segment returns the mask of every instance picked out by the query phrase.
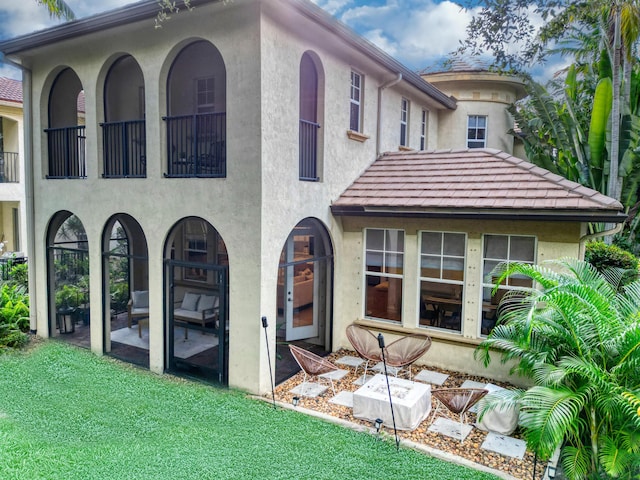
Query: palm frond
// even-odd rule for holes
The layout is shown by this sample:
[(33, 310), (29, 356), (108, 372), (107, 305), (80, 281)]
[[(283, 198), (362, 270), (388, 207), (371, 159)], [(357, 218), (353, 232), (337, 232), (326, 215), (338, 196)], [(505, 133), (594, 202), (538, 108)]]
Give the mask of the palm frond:
[(527, 431), (527, 438), (536, 452), (543, 458), (548, 458), (557, 447), (564, 440), (566, 433), (575, 429), (581, 412), (584, 406), (584, 399), (582, 395), (567, 388), (550, 388), (539, 386), (535, 386), (526, 391), (522, 399), (521, 414), (521, 423)]
[(590, 450), (578, 448), (568, 445), (563, 448), (561, 460), (562, 467), (565, 474), (569, 479), (574, 480), (586, 478), (590, 469), (591, 460), (590, 455)]

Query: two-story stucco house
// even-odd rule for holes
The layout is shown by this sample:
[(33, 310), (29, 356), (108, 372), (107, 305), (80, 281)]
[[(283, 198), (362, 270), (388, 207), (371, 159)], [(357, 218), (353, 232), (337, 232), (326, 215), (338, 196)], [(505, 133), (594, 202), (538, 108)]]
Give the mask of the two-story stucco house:
[[(174, 371), (203, 377), (253, 392), (266, 392), (270, 383), (268, 352), (283, 342), (300, 342), (330, 351), (349, 346), (344, 329), (353, 322), (362, 322), (389, 334), (426, 331), (435, 343), (420, 362), (473, 373), (487, 373), (472, 358), (474, 348), (495, 324), (496, 304), (507, 285), (492, 297), (485, 275), (500, 261), (538, 261), (565, 256), (579, 256), (589, 221), (622, 222), (620, 203), (515, 158), (505, 136), (508, 125), (493, 128), (493, 116), (505, 116), (504, 104), (480, 103), (468, 111), (439, 84), (435, 87), (307, 0), (192, 1), (195, 11), (177, 14), (159, 30), (153, 28), (158, 3), (151, 0), (0, 43), (0, 51), (24, 68), (25, 104), (33, 119), (25, 128), (32, 153), (27, 159), (32, 203), (29, 210), (32, 325), (39, 335), (74, 339), (98, 354), (112, 354), (148, 366), (153, 372)], [(73, 308), (60, 294), (71, 278), (78, 279), (90, 313), (81, 323), (69, 315)], [(126, 314), (112, 308), (115, 293), (121, 286), (132, 299)], [(450, 144), (457, 130), (472, 144)], [(496, 367), (489, 375), (505, 379), (508, 370)], [(488, 124), (468, 124), (470, 116), (483, 117)], [(78, 97), (84, 94), (84, 116), (78, 114)], [(456, 111), (463, 111), (461, 126), (452, 123)]]
[(21, 81), (0, 77), (0, 241), (3, 245), (0, 254), (22, 255), (23, 244), (26, 238), (26, 212), (23, 152), (24, 152), (22, 89)]

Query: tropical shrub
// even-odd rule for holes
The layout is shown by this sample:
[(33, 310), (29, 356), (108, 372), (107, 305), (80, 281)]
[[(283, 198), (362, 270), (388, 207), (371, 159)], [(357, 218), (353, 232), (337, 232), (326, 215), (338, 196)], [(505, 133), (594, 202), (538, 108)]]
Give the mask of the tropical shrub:
[(82, 301), (83, 301), (85, 289), (81, 285), (69, 284), (63, 284), (56, 290), (55, 297), (56, 308), (77, 308)]
[(513, 264), (500, 266), (491, 274), (498, 277), (495, 287), (511, 275), (527, 276), (534, 281), (535, 288), (520, 288), (510, 291), (501, 302), (498, 323), (486, 340), (479, 347), (476, 354), (487, 366), (490, 362), (490, 350), (499, 350), (503, 362), (514, 362), (513, 372), (528, 377), (534, 386), (527, 390), (510, 392), (492, 406), (518, 403), (521, 410), (521, 422), (528, 445), (541, 458), (549, 458), (556, 448), (564, 443), (561, 459), (565, 473), (569, 479), (599, 478), (637, 478), (640, 461), (640, 418), (637, 400), (640, 394), (640, 280), (624, 286), (612, 284), (589, 263), (566, 258), (546, 265)]
[(609, 245), (603, 242), (597, 241), (593, 241), (586, 244), (585, 256), (585, 260), (594, 266), (601, 273), (608, 268), (614, 267), (629, 270), (638, 270), (638, 259), (631, 253), (615, 245)]
[(9, 280), (6, 282), (17, 286), (22, 286), (28, 292), (28, 267), (27, 263), (21, 263), (13, 266), (9, 273)]
[(28, 341), (29, 319), (29, 298), (25, 288), (8, 283), (3, 283), (0, 287), (0, 353), (7, 348), (19, 348), (25, 345)]

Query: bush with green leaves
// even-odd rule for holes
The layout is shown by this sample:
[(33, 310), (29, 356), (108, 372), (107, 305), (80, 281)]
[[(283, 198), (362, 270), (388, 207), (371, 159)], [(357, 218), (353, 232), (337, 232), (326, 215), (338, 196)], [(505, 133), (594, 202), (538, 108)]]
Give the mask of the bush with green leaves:
[(28, 263), (21, 263), (13, 266), (9, 273), (9, 278), (7, 283), (18, 286), (22, 286), (28, 292)]
[(547, 265), (512, 264), (499, 266), (493, 274), (498, 278), (495, 288), (510, 275), (526, 276), (534, 281), (535, 288), (515, 288), (507, 293), (500, 304), (498, 324), (475, 353), (488, 367), (492, 349), (500, 352), (502, 361), (514, 363), (513, 372), (528, 378), (535, 385), (527, 390), (507, 391), (487, 402), (481, 413), (498, 406), (520, 406), (520, 420), (529, 447), (541, 458), (548, 458), (563, 443), (561, 462), (568, 479), (603, 478), (638, 478), (640, 465), (640, 352), (640, 280), (626, 285), (613, 284), (591, 264), (572, 259), (552, 261)]
[(603, 242), (597, 241), (593, 241), (586, 244), (585, 256), (585, 260), (594, 266), (601, 273), (609, 268), (618, 268), (637, 272), (638, 268), (638, 259), (631, 253), (615, 245), (609, 245)]
[(8, 348), (19, 348), (25, 345), (28, 341), (28, 336), (26, 333), (29, 329), (29, 298), (25, 288), (21, 286), (14, 285), (10, 283), (3, 283), (0, 287), (0, 353)]

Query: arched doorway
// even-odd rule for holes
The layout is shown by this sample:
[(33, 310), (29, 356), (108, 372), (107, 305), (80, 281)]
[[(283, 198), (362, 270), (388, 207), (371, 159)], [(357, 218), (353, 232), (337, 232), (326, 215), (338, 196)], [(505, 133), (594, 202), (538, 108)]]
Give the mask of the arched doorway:
[(104, 304), (109, 307), (105, 310), (104, 323), (104, 351), (122, 360), (149, 368), (149, 308), (148, 253), (146, 238), (139, 223), (132, 217), (126, 214), (117, 214), (110, 218), (104, 228), (102, 241), (103, 269), (105, 282), (104, 295)]
[(84, 227), (80, 219), (69, 211), (63, 211), (54, 215), (50, 222), (47, 235), (48, 294), (49, 298), (49, 328), (50, 336), (58, 337), (76, 345), (90, 349), (89, 283), (89, 255), (87, 237)]
[(229, 318), (228, 299), (229, 263), (225, 242), (215, 228), (207, 221), (197, 217), (188, 217), (180, 221), (172, 228), (165, 246), (166, 281), (165, 286), (165, 308), (167, 356), (166, 360), (167, 370), (174, 373), (226, 385), (228, 381), (228, 324)]
[(276, 382), (278, 383), (297, 371), (295, 363), (290, 361), (287, 344), (293, 342), (321, 354), (331, 351), (332, 326), (333, 250), (329, 235), (323, 224), (315, 218), (307, 218), (298, 223), (287, 239), (281, 253), (278, 271), (277, 298), (278, 317), (277, 326), (277, 336), (278, 354), (276, 362)]

